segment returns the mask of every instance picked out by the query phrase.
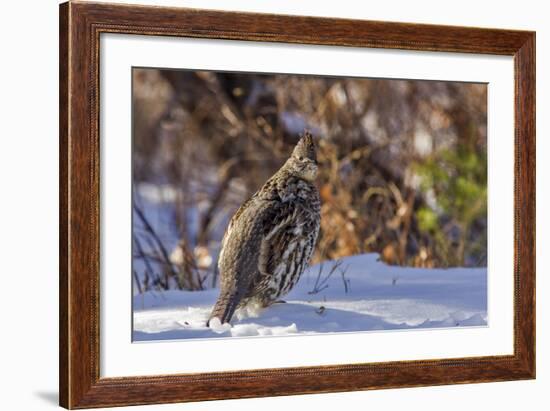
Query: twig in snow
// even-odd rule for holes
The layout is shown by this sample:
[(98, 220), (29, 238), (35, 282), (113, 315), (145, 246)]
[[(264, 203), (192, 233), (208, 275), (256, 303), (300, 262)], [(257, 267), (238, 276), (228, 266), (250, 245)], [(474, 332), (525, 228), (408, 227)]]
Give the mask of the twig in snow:
[(134, 209), (137, 215), (141, 221), (143, 225), (146, 230), (150, 235), (155, 242), (165, 262), (166, 266), (174, 278), (178, 278), (178, 274), (175, 269), (169, 257), (169, 255), (164, 245), (151, 225), (145, 216), (142, 210), (134, 203)]
[(338, 268), (341, 275), (344, 285), (344, 289), (346, 294), (349, 292), (347, 291), (351, 291), (351, 283), (350, 279), (346, 279), (345, 276), (346, 273), (349, 268), (349, 264), (343, 269)]
[(142, 294), (143, 292), (143, 290), (137, 274), (136, 270), (132, 270), (133, 272), (134, 280), (136, 285), (138, 289), (139, 294)]
[(323, 278), (322, 274), (324, 269), (324, 263), (319, 264), (319, 269), (314, 286), (312, 290), (307, 293), (310, 294), (316, 294), (322, 291), (328, 287), (328, 281), (333, 274), (340, 266), (344, 262), (341, 260), (336, 260), (333, 264), (328, 274)]

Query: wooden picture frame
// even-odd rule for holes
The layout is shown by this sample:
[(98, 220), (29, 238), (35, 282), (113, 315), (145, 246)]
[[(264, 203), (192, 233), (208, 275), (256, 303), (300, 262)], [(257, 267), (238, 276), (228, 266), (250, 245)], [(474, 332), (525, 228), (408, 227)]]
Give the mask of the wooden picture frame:
[[(60, 5), (60, 363), (60, 404), (67, 408), (84, 408), (329, 392), (527, 379), (535, 378), (535, 32), (305, 17), (211, 11), (191, 9), (70, 2)], [(515, 77), (515, 109), (514, 288), (514, 355), (451, 359), (406, 361), (327, 366), (117, 378), (100, 378), (99, 296), (100, 198), (99, 173), (99, 53), (101, 33), (124, 33), (128, 34), (278, 42), (444, 52), (478, 53), (513, 56)]]

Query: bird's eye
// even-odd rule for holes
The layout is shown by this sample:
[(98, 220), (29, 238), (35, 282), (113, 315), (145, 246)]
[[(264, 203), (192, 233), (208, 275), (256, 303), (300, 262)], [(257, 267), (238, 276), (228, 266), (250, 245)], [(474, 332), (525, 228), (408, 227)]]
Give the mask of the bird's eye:
[(298, 158), (301, 162), (302, 160), (303, 162), (304, 158), (303, 156), (299, 156)]

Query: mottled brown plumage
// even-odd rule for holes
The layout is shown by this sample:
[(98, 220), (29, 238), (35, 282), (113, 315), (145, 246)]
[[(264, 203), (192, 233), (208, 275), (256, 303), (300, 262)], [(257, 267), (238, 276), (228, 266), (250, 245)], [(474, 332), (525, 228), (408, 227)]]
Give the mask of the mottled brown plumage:
[(229, 322), (236, 309), (252, 305), (267, 307), (291, 290), (308, 264), (317, 239), (320, 223), (320, 204), (319, 195), (314, 183), (317, 172), (316, 154), (312, 136), (307, 131), (295, 147), (291, 156), (279, 170), (249, 199), (240, 207), (232, 218), (224, 236), (218, 264), (220, 272), (220, 295), (214, 307), (209, 319), (218, 318), (221, 323)]

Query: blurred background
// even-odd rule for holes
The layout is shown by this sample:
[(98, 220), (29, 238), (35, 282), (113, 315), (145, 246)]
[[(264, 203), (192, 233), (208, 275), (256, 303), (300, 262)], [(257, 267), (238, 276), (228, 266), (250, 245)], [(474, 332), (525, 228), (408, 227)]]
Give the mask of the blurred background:
[(218, 279), (217, 258), (223, 233), (232, 214), (251, 195), (284, 163), (303, 130), (308, 128), (316, 137), (320, 170), (317, 182), (322, 201), (321, 230), (312, 263), (358, 254), (377, 252), (387, 264), (418, 267), (487, 266), (487, 84), (431, 81), (342, 78), (293, 75), (213, 72), (133, 68), (133, 262), (134, 292), (169, 289), (198, 290), (215, 287)]

